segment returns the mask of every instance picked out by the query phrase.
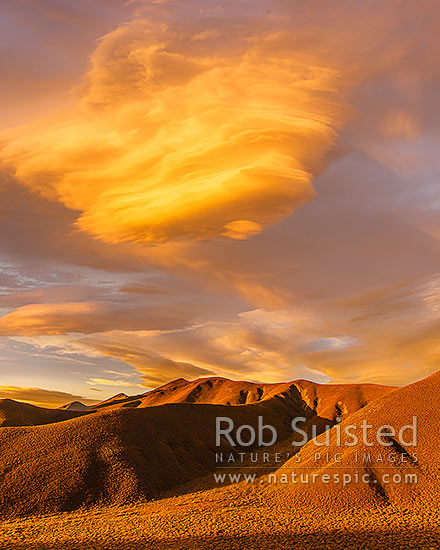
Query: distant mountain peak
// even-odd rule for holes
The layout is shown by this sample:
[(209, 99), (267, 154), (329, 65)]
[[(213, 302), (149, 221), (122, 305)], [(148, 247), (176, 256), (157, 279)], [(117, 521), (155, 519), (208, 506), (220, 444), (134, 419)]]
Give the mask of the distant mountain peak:
[(92, 408), (100, 408), (103, 406), (114, 404), (127, 399), (130, 397), (124, 393), (121, 392), (115, 395), (114, 395), (109, 398), (102, 401), (92, 406)]
[(119, 393), (109, 398), (109, 400), (124, 399), (125, 399), (129, 396), (128, 395), (122, 392)]
[(62, 410), (77, 411), (85, 411), (89, 409), (90, 408), (81, 402), (77, 401), (73, 401), (73, 402), (68, 403), (58, 408)]

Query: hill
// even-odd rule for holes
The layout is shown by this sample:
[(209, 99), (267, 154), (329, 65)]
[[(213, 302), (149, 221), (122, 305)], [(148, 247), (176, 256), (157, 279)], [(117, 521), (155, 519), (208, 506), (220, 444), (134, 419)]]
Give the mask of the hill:
[(122, 403), (126, 402), (128, 400), (133, 399), (123, 393), (119, 393), (101, 402), (91, 406), (90, 408), (95, 409), (97, 409)]
[(61, 410), (80, 411), (87, 411), (91, 408), (90, 407), (78, 401), (75, 401), (68, 403), (58, 408)]
[[(440, 473), (438, 468), (439, 458), (440, 373), (421, 381), (400, 389), (373, 402), (342, 422), (340, 426), (368, 421), (374, 429), (385, 423), (401, 427), (417, 415), (419, 422), (417, 454), (419, 458), (420, 488), (413, 492), (396, 484), (381, 490), (354, 484), (343, 488), (322, 483), (297, 486), (267, 483), (265, 472), (252, 484), (244, 482), (181, 494), (173, 487), (168, 498), (114, 507), (103, 506), (67, 513), (33, 517), (4, 519), (0, 529), (0, 546), (6, 550), (33, 549), (54, 550), (80, 548), (130, 548), (142, 550), (176, 550), (183, 548), (190, 550), (272, 550), (276, 548), (289, 548), (297, 550), (343, 548), (350, 550), (417, 550), (421, 548), (434, 549), (439, 547), (440, 521), (438, 510)], [(152, 426), (161, 421), (152, 435), (160, 446), (164, 418), (172, 411), (181, 411), (190, 423), (203, 423), (199, 414), (194, 418), (186, 412), (200, 413), (205, 419), (209, 410), (225, 410), (224, 406), (182, 404), (153, 407), (148, 409), (109, 411), (103, 415), (142, 416), (146, 413), (156, 415), (151, 418)], [(332, 473), (328, 468), (313, 464), (314, 445), (311, 440), (301, 449), (304, 459), (301, 465), (313, 473)], [(362, 452), (362, 446), (343, 449), (342, 473), (350, 473), (356, 452)], [(329, 454), (340, 449), (336, 441), (335, 427), (330, 432)], [(404, 468), (415, 468), (399, 461), (391, 465), (391, 473), (401, 473)], [(293, 458), (275, 473), (285, 473), (287, 468), (300, 472)], [(95, 421), (97, 417), (87, 417), (66, 422), (73, 425)], [(260, 404), (228, 408), (240, 412), (264, 405)], [(183, 429), (185, 441), (188, 436), (183, 424), (176, 424), (176, 435)], [(380, 474), (377, 463), (370, 469)], [(209, 430), (198, 432), (205, 438)], [(22, 430), (46, 430), (42, 427)]]
[[(439, 471), (440, 455), (439, 441), (440, 437), (440, 372), (423, 380), (399, 389), (368, 405), (325, 433), (317, 437), (316, 441), (321, 443), (328, 437), (328, 445), (318, 448), (312, 440), (301, 449), (301, 464), (292, 459), (283, 466), (299, 474), (319, 474), (316, 484), (304, 486), (299, 485), (288, 487), (288, 498), (299, 502), (312, 499), (322, 502), (328, 499), (336, 501), (339, 506), (359, 507), (373, 503), (409, 508), (440, 499)], [(341, 480), (345, 474), (354, 480), (346, 485), (321, 482), (323, 474), (334, 476), (337, 472)], [(369, 483), (355, 482), (356, 471), (360, 480), (364, 474)], [(368, 436), (363, 438), (362, 425), (368, 426)], [(353, 434), (358, 440), (357, 445), (351, 445)], [(347, 426), (355, 426), (350, 429), (352, 435), (345, 434)], [(384, 435), (377, 438), (378, 429)], [(317, 461), (316, 452), (322, 455)], [(401, 433), (405, 426), (411, 426)]]
[(48, 409), (21, 402), (19, 402), (9, 399), (0, 399), (0, 427), (27, 426), (33, 426), (65, 421), (77, 417), (85, 412), (72, 409), (66, 410)]
[[(203, 477), (216, 468), (215, 452), (240, 451), (239, 447), (232, 448), (228, 441), (223, 440), (220, 449), (215, 446), (216, 416), (231, 417), (237, 426), (245, 424), (257, 428), (258, 416), (276, 428), (280, 440), (275, 449), (291, 453), (291, 421), (300, 416), (308, 418), (303, 428), (309, 432), (316, 425), (319, 434), (339, 414), (345, 415), (363, 406), (378, 394), (392, 391), (392, 388), (377, 386), (327, 386), (305, 382), (261, 385), (218, 379), (206, 379), (193, 382), (179, 381), (169, 384), (134, 401), (119, 395), (94, 408), (94, 413), (60, 423), (43, 426), (0, 429), (0, 446), (3, 458), (1, 464), (0, 509), (3, 514), (25, 514), (74, 509), (81, 506), (102, 503), (110, 504), (128, 502), (141, 498), (149, 499)], [(245, 395), (248, 403), (229, 405), (189, 402), (196, 395), (199, 400), (235, 402)], [(57, 410), (49, 413), (78, 415), (82, 413)], [(170, 400), (170, 394), (179, 402), (160, 404), (160, 400)], [(248, 451), (254, 447), (243, 446), (241, 450)]]
[[(302, 462), (293, 457), (272, 473), (279, 475), (287, 472), (329, 474), (336, 470), (340, 475), (352, 473), (354, 467), (374, 476), (371, 484), (351, 484), (344, 487), (322, 483), (297, 484), (269, 483), (266, 471), (260, 472), (254, 483), (241, 482), (211, 487), (213, 452), (218, 451), (211, 442), (213, 421), (217, 415), (231, 415), (235, 422), (252, 424), (260, 413), (278, 428), (284, 443), (292, 438), (287, 423), (294, 413), (289, 398), (275, 398), (243, 406), (182, 403), (142, 408), (103, 409), (95, 414), (53, 425), (27, 428), (3, 428), (0, 432), (0, 447), (8, 467), (1, 472), (2, 484), (0, 506), (6, 516), (71, 509), (76, 512), (15, 519), (5, 517), (0, 530), (0, 545), (6, 549), (34, 548), (50, 550), (83, 546), (89, 548), (190, 549), (251, 550), (287, 547), (298, 550), (335, 548), (360, 549), (399, 549), (437, 548), (440, 537), (440, 521), (438, 515), (439, 485), (439, 399), (440, 373), (424, 380), (389, 393), (366, 405), (343, 420), (338, 429), (368, 421), (373, 431), (385, 423), (400, 429), (417, 415), (419, 424), (417, 451), (394, 441), (389, 449), (359, 445), (352, 447), (338, 446), (336, 426), (316, 438), (320, 442), (329, 434), (329, 446), (321, 449), (322, 454), (342, 453), (341, 463), (315, 464), (315, 442), (309, 441), (301, 450)], [(407, 470), (419, 472), (419, 487), (408, 487), (403, 484), (373, 484), (383, 473), (400, 474)], [(372, 454), (381, 451), (387, 456), (394, 452), (398, 459), (389, 463), (373, 462), (360, 469), (354, 457), (366, 450)], [(402, 460), (402, 450), (418, 457), (417, 463)], [(97, 508), (77, 510), (83, 504), (102, 504)], [(232, 450), (224, 441), (221, 451), (226, 453)], [(247, 465), (233, 474), (252, 470)], [(158, 494), (161, 499), (141, 502)], [(312, 413), (308, 421), (316, 420)]]
[(363, 407), (368, 403), (394, 390), (396, 387), (371, 384), (320, 384), (303, 380), (290, 382), (267, 384), (231, 380), (220, 377), (211, 377), (190, 381), (179, 379), (170, 382), (160, 387), (140, 395), (129, 397), (119, 394), (91, 408), (116, 407), (136, 407), (141, 408), (161, 405), (169, 403), (184, 403), (238, 405), (248, 405), (277, 398), (294, 400), (303, 408), (310, 409), (315, 414), (332, 422), (335, 417), (343, 417), (356, 411)]
[(229, 416), (237, 425), (246, 424), (257, 427), (257, 419), (260, 414), (266, 421), (274, 425), (282, 438), (290, 434), (290, 419), (303, 412), (282, 399), (270, 402), (240, 407), (215, 405), (173, 404), (139, 409), (125, 408), (105, 410), (61, 423), (31, 427), (1, 428), (0, 433), (0, 446), (2, 457), (0, 468), (0, 510), (3, 515), (39, 513), (75, 509), (81, 506), (99, 503), (117, 504), (143, 498), (157, 497), (164, 490), (172, 489), (214, 470), (216, 466), (215, 453), (236, 451), (225, 440), (220, 447), (215, 447), (216, 416)]

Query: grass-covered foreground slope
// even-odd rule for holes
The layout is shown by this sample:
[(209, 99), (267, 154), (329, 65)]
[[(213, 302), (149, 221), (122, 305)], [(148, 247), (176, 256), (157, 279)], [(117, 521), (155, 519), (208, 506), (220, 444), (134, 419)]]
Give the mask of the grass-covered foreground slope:
[(286, 399), (275, 399), (243, 407), (214, 405), (174, 404), (138, 409), (124, 408), (105, 410), (64, 422), (40, 426), (5, 428), (0, 429), (0, 513), (3, 517), (13, 514), (31, 514), (74, 509), (98, 503), (117, 504), (156, 497), (163, 491), (175, 488), (196, 478), (201, 477), (215, 468), (215, 452), (230, 452), (233, 448), (225, 441), (217, 448), (215, 435), (216, 417), (225, 416), (232, 418), (236, 425), (249, 424), (257, 427), (258, 416), (263, 416), (265, 421), (276, 427), (281, 439), (290, 434), (290, 420), (304, 412), (297, 403)]
[[(120, 395), (87, 412), (43, 409), (22, 403), (10, 402), (8, 422), (10, 426), (22, 419), (25, 426), (6, 427), (0, 428), (0, 516), (8, 516), (72, 510), (96, 504), (121, 504), (143, 499), (157, 498), (165, 491), (174, 489), (202, 477), (216, 468), (215, 453), (234, 451), (225, 439), (219, 449), (215, 443), (216, 418), (223, 415), (232, 418), (236, 426), (247, 424), (257, 427), (258, 417), (277, 429), (279, 443), (275, 450), (283, 449), (285, 458), (291, 452), (291, 421), (300, 416), (308, 418), (307, 428), (315, 424), (320, 432), (339, 415), (346, 416), (364, 406), (377, 396), (392, 392), (393, 388), (371, 385), (322, 385), (305, 382), (263, 385), (212, 378), (193, 382), (175, 381), (154, 392), (154, 406), (149, 406), (143, 401), (131, 401)], [(63, 422), (51, 423), (64, 417), (71, 419)], [(254, 447), (243, 447), (244, 452)]]
[(0, 523), (0, 547), (4, 550), (135, 550), (294, 550), (420, 550), (439, 549), (440, 527), (437, 501), (419, 508), (376, 505), (361, 502), (349, 508), (338, 506), (336, 502), (320, 503), (310, 499), (305, 505), (299, 506), (284, 495), (267, 494), (263, 489), (238, 486), (169, 498), (145, 504), (117, 507), (100, 507), (90, 510), (54, 515), (7, 520)]
[[(243, 482), (215, 488), (210, 485), (212, 473), (200, 470), (208, 456), (203, 439), (210, 436), (209, 427), (215, 415), (224, 410), (237, 414), (236, 420), (252, 422), (256, 411), (272, 417), (282, 433), (284, 422), (291, 413), (286, 403), (277, 399), (240, 407), (184, 404), (168, 405), (139, 409), (111, 410), (51, 426), (5, 429), (5, 433), (19, 436), (20, 430), (33, 434), (31, 441), (36, 442), (35, 434), (39, 431), (66, 428), (73, 440), (72, 453), (81, 446), (80, 439), (85, 436), (112, 454), (122, 440), (124, 449), (142, 436), (135, 432), (135, 439), (121, 440), (135, 420), (143, 433), (148, 432), (158, 447), (164, 450), (162, 457), (174, 457), (169, 465), (152, 463), (144, 471), (168, 472), (172, 479), (173, 468), (183, 467), (177, 474), (181, 482), (182, 471), (198, 471), (196, 477), (188, 479), (185, 491), (176, 490), (172, 482), (158, 500), (115, 506), (95, 504), (92, 508), (51, 515), (3, 519), (0, 530), (0, 547), (6, 549), (24, 548), (45, 550), (64, 549), (209, 549), (337, 549), (435, 549), (440, 547), (439, 486), (440, 373), (377, 399), (343, 420), (341, 427), (347, 423), (360, 425), (364, 420), (374, 427), (389, 423), (397, 428), (411, 421), (415, 414), (418, 418), (418, 449), (407, 448), (408, 454), (417, 453), (417, 464), (399, 460), (386, 464), (376, 462), (365, 467), (379, 479), (386, 467), (392, 473), (417, 470), (420, 482), (416, 487), (393, 484), (378, 489), (371, 485), (342, 487), (317, 483), (313, 486), (269, 483), (264, 472), (253, 485)], [(302, 462), (287, 461), (276, 473), (287, 471), (332, 472), (337, 466), (343, 473), (357, 467), (353, 454), (365, 452), (364, 445), (342, 449), (342, 464), (315, 464), (315, 443), (311, 441), (301, 449)], [(186, 456), (185, 447), (189, 434), (186, 427), (189, 423), (197, 427), (201, 445)], [(330, 430), (329, 454), (341, 449), (335, 442), (335, 427)], [(48, 477), (28, 488), (28, 495), (43, 489)], [(172, 424), (176, 427), (172, 441), (164, 438), (163, 432)], [(46, 499), (63, 482), (68, 483), (67, 474), (45, 493)], [(406, 447), (388, 447), (385, 452), (401, 455)], [(89, 435), (110, 420), (112, 428)], [(118, 480), (118, 460), (109, 479)], [(374, 445), (369, 451), (373, 454), (384, 450)], [(120, 471), (136, 471), (132, 463), (130, 468), (124, 466)], [(129, 489), (121, 485), (120, 496)]]

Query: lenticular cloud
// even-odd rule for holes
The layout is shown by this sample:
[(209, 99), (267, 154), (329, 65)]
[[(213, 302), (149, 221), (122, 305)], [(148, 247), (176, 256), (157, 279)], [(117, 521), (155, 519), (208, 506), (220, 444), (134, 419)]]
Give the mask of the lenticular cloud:
[(311, 179), (322, 167), (325, 155), (333, 145), (344, 116), (339, 100), (340, 75), (337, 70), (285, 46), (285, 36), (236, 25), (231, 29), (211, 21), (188, 27), (171, 23), (159, 25), (143, 20), (124, 25), (102, 38), (92, 58), (82, 99), (74, 110), (7, 136), (0, 157), (22, 184), (78, 212), (77, 224), (80, 229), (108, 242), (134, 242), (152, 244), (179, 239), (246, 239), (286, 216), (314, 195)]

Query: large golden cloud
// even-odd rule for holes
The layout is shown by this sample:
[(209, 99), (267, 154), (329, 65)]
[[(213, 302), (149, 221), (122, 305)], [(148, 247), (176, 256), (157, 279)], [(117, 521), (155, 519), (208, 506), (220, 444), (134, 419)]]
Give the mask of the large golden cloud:
[(331, 148), (344, 115), (336, 100), (340, 85), (338, 72), (320, 63), (314, 64), (310, 57), (285, 47), (285, 37), (245, 31), (240, 26), (226, 34), (218, 29), (173, 27), (138, 21), (119, 28), (102, 39), (93, 55), (82, 100), (76, 109), (30, 127), (4, 134), (1, 160), (22, 184), (80, 213), (77, 222), (79, 228), (108, 242), (131, 242), (154, 243), (177, 239), (203, 239), (215, 237), (245, 239), (260, 232), (266, 225), (276, 222), (313, 196), (312, 175), (321, 169), (325, 153)]

